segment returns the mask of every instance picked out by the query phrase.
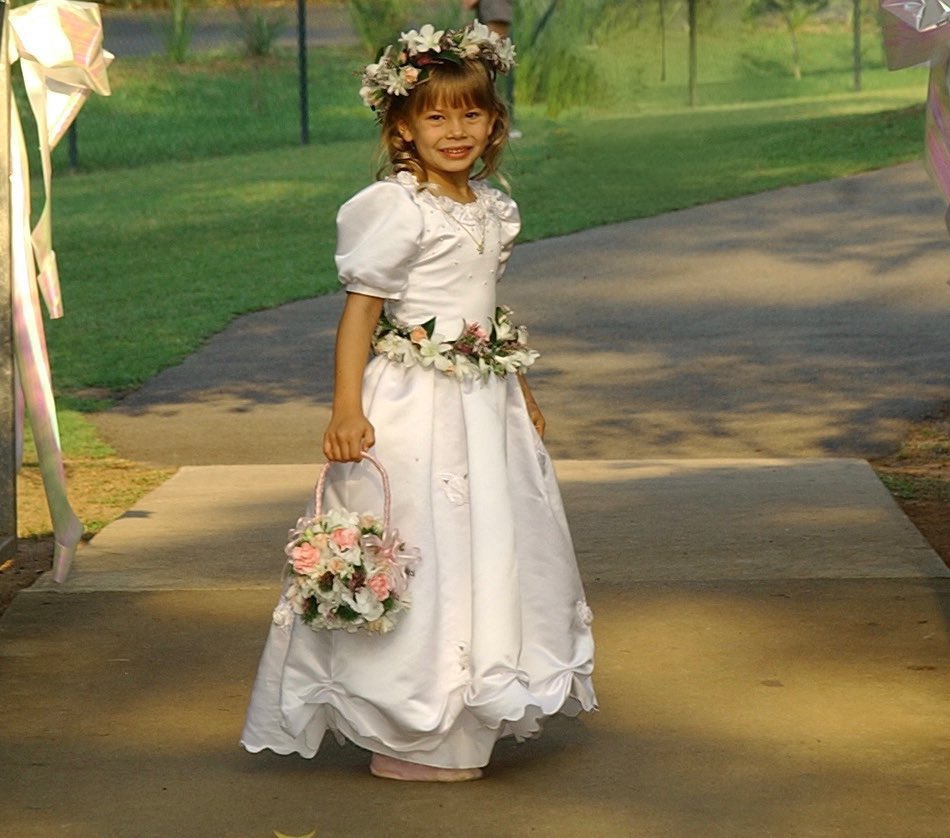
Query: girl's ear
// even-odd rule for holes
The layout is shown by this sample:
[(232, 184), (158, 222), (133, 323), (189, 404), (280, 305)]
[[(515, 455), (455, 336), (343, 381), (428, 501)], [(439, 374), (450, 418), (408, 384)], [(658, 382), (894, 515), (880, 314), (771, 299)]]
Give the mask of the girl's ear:
[(410, 143), (412, 142), (412, 134), (406, 122), (404, 121), (399, 121), (396, 126), (399, 134), (405, 142)]

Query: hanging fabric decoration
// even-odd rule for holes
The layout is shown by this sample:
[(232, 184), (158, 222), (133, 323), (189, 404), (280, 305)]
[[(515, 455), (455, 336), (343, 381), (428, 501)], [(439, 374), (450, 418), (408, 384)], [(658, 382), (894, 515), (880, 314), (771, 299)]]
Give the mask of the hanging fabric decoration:
[[(881, 0), (883, 38), (888, 68), (892, 70), (923, 64), (930, 64), (927, 104), (927, 120), (925, 138), (925, 159), (928, 170), (940, 189), (946, 201), (950, 204), (950, 89), (948, 85), (948, 72), (950, 68), (950, 2), (946, 0)], [(945, 218), (950, 231), (950, 208)]]
[[(65, 579), (84, 528), (69, 503), (42, 315), (39, 299), (41, 293), (50, 319), (62, 317), (63, 309), (51, 227), (51, 153), (92, 91), (106, 96), (110, 93), (106, 70), (113, 56), (102, 49), (102, 26), (98, 4), (73, 0), (39, 0), (9, 11), (9, 63), (19, 61), (24, 84), (37, 127), (45, 200), (37, 225), (30, 230), (31, 204), (29, 166), (25, 140), (15, 100), (11, 98), (10, 179), (13, 327), (18, 402), (28, 413), (54, 530), (54, 579), (59, 582)], [(17, 429), (17, 451), (22, 453), (22, 420)]]

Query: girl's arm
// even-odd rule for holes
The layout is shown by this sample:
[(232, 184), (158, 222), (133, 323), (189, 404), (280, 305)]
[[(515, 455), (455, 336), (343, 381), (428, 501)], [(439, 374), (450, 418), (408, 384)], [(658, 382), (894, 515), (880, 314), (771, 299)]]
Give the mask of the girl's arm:
[(517, 376), (526, 404), (529, 417), (540, 437), (544, 436), (546, 424), (544, 417), (531, 391), (526, 378), (524, 374), (519, 372)]
[(372, 336), (381, 313), (384, 301), (380, 298), (348, 292), (336, 335), (334, 392), (331, 418), (324, 435), (323, 452), (329, 461), (358, 461), (362, 451), (368, 450), (375, 442), (374, 428), (363, 413), (362, 402), (362, 382)]

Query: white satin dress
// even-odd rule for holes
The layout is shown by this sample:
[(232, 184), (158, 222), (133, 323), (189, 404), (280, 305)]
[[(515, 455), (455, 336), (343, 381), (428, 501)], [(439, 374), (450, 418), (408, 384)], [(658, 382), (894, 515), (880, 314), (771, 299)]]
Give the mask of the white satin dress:
[[(311, 629), (279, 602), (262, 656), (241, 740), (244, 748), (314, 756), (328, 730), (370, 751), (422, 764), (452, 769), (487, 765), (495, 742), (502, 736), (530, 737), (539, 733), (544, 716), (595, 710), (591, 621), (552, 464), (531, 422), (515, 375), (459, 379), (429, 366), (399, 364), (378, 354), (369, 361), (364, 378), (363, 407), (377, 434), (374, 452), (391, 476), (393, 523), (406, 543), (421, 549), (422, 558), (411, 581), (412, 604), (392, 632), (382, 635)], [(403, 173), (368, 187), (345, 204), (339, 212), (337, 267), (347, 291), (384, 298), (388, 318), (413, 326), (436, 316), (438, 332), (455, 337), (465, 321), (488, 325), (495, 308), (495, 290), (521, 223), (512, 199), (481, 182), (472, 182), (478, 200), (464, 205), (420, 188), (412, 175)], [(371, 464), (339, 464), (332, 467), (324, 507), (340, 505), (351, 511), (382, 511), (381, 486)]]

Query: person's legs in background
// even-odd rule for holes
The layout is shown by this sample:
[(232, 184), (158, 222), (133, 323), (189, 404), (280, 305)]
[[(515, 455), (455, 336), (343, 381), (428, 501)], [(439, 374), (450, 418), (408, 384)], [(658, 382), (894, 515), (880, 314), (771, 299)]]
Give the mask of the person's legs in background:
[[(475, 9), (477, 18), (500, 37), (510, 37), (513, 17), (513, 0), (463, 0), (463, 6)], [(514, 97), (514, 70), (499, 80), (499, 87), (509, 111), (511, 127), (515, 122)], [(509, 133), (509, 138), (516, 139), (521, 137), (521, 131), (512, 127)]]

